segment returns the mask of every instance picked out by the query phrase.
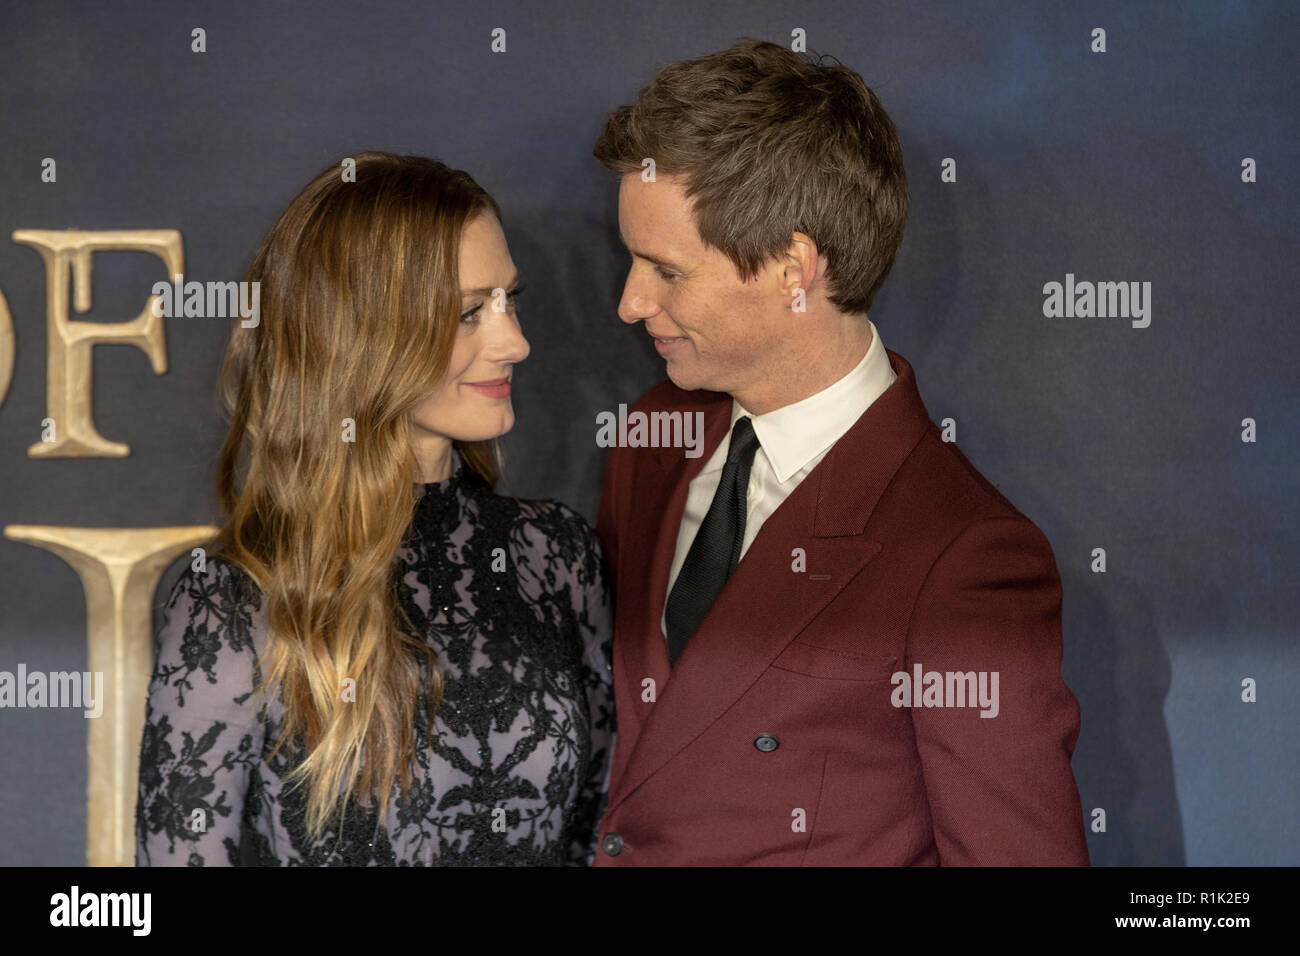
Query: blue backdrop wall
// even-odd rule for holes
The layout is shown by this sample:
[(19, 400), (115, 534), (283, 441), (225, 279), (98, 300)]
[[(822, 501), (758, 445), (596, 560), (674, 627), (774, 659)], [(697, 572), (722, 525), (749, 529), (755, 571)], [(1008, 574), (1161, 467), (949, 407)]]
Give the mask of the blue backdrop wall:
[[(1064, 584), (1065, 678), (1082, 703), (1082, 731), (1074, 762), (1085, 811), (1106, 810), (1106, 831), (1088, 834), (1094, 864), (1293, 864), (1300, 861), (1297, 663), (1297, 323), (1291, 288), (1297, 253), (1297, 6), (1278, 3), (710, 3), (372, 2), (364, 4), (59, 4), (0, 9), (0, 286), (13, 314), (17, 361), (0, 412), (0, 524), (144, 527), (213, 523), (212, 462), (224, 432), (213, 390), (229, 324), (208, 318), (167, 320), (168, 372), (156, 376), (140, 349), (115, 344), (94, 349), (94, 414), (101, 433), (133, 446), (129, 459), (31, 460), (46, 410), (45, 271), (36, 251), (10, 240), (14, 229), (179, 229), (188, 277), (241, 279), (257, 242), (295, 192), (326, 164), (367, 147), (429, 155), (470, 171), (502, 204), (510, 247), (530, 289), (520, 308), (533, 355), (516, 371), (516, 429), (507, 437), (509, 488), (525, 496), (562, 498), (594, 519), (605, 452), (595, 444), (595, 414), (632, 400), (663, 375), (647, 336), (614, 313), (629, 260), (617, 239), (616, 179), (589, 156), (603, 119), (667, 63), (753, 36), (790, 44), (792, 30), (861, 73), (899, 126), (910, 182), (911, 211), (900, 256), (870, 315), (887, 346), (911, 360), (932, 419), (954, 419), (961, 449), (1052, 541)], [(0, 864), (78, 864), (85, 860), (86, 722), (78, 711), (0, 710)], [(0, 539), (0, 669), (85, 669), (86, 613), (78, 575), (52, 553)], [(1046, 317), (1044, 284), (1076, 280), (1150, 283), (1150, 320)], [(92, 320), (119, 322), (136, 314), (163, 264), (146, 254), (96, 255)], [(207, 53), (191, 52), (193, 28), (206, 30)], [(57, 182), (41, 182), (44, 158), (57, 159)], [(504, 54), (489, 48), (496, 27), (507, 30)], [(1257, 681), (1256, 702), (1242, 702), (1244, 679)], [(1093, 571), (1093, 549), (1106, 549), (1106, 572)]]

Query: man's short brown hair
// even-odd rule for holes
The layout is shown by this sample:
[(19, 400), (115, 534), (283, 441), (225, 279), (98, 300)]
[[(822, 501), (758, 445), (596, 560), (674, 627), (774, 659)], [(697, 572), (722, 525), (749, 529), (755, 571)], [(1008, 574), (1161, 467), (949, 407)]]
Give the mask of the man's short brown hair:
[(893, 122), (858, 74), (837, 63), (828, 65), (770, 42), (742, 40), (728, 50), (668, 65), (640, 92), (636, 103), (613, 110), (592, 152), (603, 165), (620, 172), (640, 172), (644, 158), (654, 159), (656, 173), (682, 175), (701, 239), (729, 257), (744, 280), (751, 280), (766, 261), (786, 251), (795, 230), (810, 235), (827, 262), (828, 299), (843, 312), (866, 314), (891, 267), (901, 243), (907, 209), (907, 190), (901, 147)]

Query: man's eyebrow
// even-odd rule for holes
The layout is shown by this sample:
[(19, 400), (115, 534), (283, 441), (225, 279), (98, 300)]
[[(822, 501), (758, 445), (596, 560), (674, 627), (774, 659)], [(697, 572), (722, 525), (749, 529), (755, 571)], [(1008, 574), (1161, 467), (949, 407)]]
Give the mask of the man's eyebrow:
[[(633, 256), (649, 261), (659, 266), (665, 267), (674, 270), (679, 270), (683, 268), (676, 263), (645, 252), (639, 252), (633, 249), (624, 240), (623, 244)], [(619, 238), (622, 240), (621, 233)]]
[[(493, 294), (496, 287), (481, 287), (483, 288), (468, 289), (462, 290), (461, 294), (463, 297), (468, 296), (487, 296)], [(515, 276), (504, 288), (508, 290), (519, 284), (520, 276), (517, 271)]]

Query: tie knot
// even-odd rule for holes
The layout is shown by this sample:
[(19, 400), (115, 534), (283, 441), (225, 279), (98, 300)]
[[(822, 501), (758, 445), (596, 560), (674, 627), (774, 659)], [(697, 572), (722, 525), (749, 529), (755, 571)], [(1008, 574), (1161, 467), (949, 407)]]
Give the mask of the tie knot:
[(726, 464), (741, 462), (747, 466), (751, 464), (759, 444), (758, 440), (749, 417), (742, 416), (733, 424)]

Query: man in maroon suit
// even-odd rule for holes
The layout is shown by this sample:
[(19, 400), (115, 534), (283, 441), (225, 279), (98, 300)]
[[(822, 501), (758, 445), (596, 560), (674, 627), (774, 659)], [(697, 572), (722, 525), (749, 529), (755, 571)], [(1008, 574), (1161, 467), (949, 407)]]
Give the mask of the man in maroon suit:
[[(670, 378), (641, 397), (626, 417), (641, 424), (609, 458), (597, 527), (616, 582), (615, 680), (619, 733), (596, 865), (1088, 864), (1084, 820), (1070, 761), (1079, 731), (1079, 707), (1061, 678), (1061, 584), (1049, 542), (932, 424), (908, 362), (884, 346), (867, 312), (901, 244), (908, 197), (895, 125), (857, 74), (765, 43), (745, 42), (723, 52), (669, 66), (629, 105), (613, 112), (593, 152), (621, 174), (618, 221), (633, 260), (619, 307), (624, 322), (645, 322)], [(702, 423), (703, 448), (680, 440)]]

